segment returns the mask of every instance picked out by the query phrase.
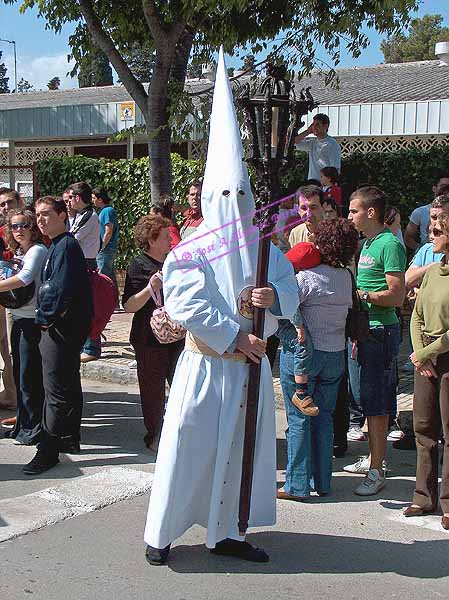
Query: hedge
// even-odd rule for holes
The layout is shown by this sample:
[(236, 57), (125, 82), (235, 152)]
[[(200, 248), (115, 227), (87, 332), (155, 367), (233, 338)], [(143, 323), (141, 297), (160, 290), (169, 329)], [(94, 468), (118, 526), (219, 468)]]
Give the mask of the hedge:
[[(428, 203), (432, 198), (432, 187), (441, 176), (449, 176), (449, 144), (437, 146), (427, 151), (413, 148), (394, 152), (382, 153), (378, 152), (364, 153), (357, 152), (343, 159), (341, 178), (344, 198), (348, 199), (350, 193), (362, 185), (367, 184), (377, 185), (386, 193), (389, 203), (399, 208), (405, 223), (412, 210), (418, 206)], [(303, 181), (307, 175), (307, 155), (303, 153), (297, 153), (297, 167), (290, 172), (284, 179), (284, 192), (291, 192), (299, 182)]]
[[(116, 264), (118, 269), (125, 269), (135, 251), (133, 232), (133, 227), (140, 216), (147, 213), (151, 203), (150, 188), (150, 171), (148, 158), (136, 159), (131, 161), (123, 160), (94, 159), (81, 156), (51, 158), (40, 161), (37, 169), (40, 195), (61, 195), (68, 185), (77, 181), (85, 181), (93, 187), (104, 187), (110, 195), (117, 213), (120, 227), (119, 246)], [(187, 186), (189, 182), (199, 179), (203, 172), (203, 164), (199, 161), (181, 159), (180, 155), (172, 154), (173, 195), (179, 203), (185, 202)]]
[[(105, 187), (113, 199), (118, 215), (121, 233), (117, 261), (117, 268), (126, 268), (131, 257), (135, 252), (132, 229), (138, 218), (147, 212), (151, 202), (150, 193), (150, 172), (148, 159), (122, 160), (94, 159), (78, 156), (46, 159), (38, 163), (38, 177), (41, 194), (61, 194), (68, 184), (77, 181), (86, 181), (93, 187)], [(389, 202), (399, 208), (405, 220), (415, 207), (428, 202), (432, 196), (432, 186), (440, 176), (449, 174), (449, 144), (435, 147), (428, 151), (413, 149), (387, 153), (355, 153), (343, 160), (342, 169), (342, 184), (346, 200), (354, 189), (364, 184), (378, 185), (386, 192)], [(173, 195), (179, 203), (185, 201), (187, 183), (202, 177), (204, 162), (196, 160), (187, 160), (174, 153), (172, 159)], [(298, 152), (296, 165), (283, 179), (283, 193), (288, 194), (295, 190), (307, 178), (307, 155)]]

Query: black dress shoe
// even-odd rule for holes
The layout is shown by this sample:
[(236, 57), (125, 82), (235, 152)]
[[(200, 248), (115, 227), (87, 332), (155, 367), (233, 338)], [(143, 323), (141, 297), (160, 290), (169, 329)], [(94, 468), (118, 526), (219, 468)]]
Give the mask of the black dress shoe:
[(148, 545), (146, 549), (145, 556), (147, 561), (152, 565), (157, 566), (165, 564), (167, 560), (170, 550), (170, 544), (162, 549), (155, 548)]
[(334, 445), (333, 448), (333, 454), (335, 458), (339, 458), (344, 457), (346, 453), (348, 448), (347, 444), (344, 444), (340, 445)]
[(253, 562), (264, 563), (269, 561), (269, 557), (264, 550), (253, 546), (245, 541), (239, 541), (228, 538), (221, 541), (216, 544), (215, 548), (209, 551), (214, 554), (234, 557)]
[(403, 450), (416, 450), (416, 446), (415, 437), (411, 435), (406, 435), (400, 439), (393, 442), (393, 448)]
[(59, 447), (59, 451), (66, 454), (79, 454), (81, 450), (80, 447), (80, 442), (72, 439), (62, 439), (60, 442)]
[(45, 454), (42, 450), (38, 449), (34, 458), (27, 464), (23, 468), (23, 473), (30, 475), (38, 475), (43, 473), (55, 466), (59, 461), (58, 455), (51, 455)]

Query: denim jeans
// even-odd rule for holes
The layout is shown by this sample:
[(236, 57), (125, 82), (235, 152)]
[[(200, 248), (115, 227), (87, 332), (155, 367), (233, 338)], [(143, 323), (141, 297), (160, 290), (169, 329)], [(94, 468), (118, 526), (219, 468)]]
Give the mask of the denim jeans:
[(92, 338), (88, 337), (83, 347), (82, 352), (96, 358), (101, 358), (101, 337), (96, 338)]
[(294, 374), (302, 376), (309, 374), (311, 367), (313, 349), (313, 345), (309, 331), (303, 319), (299, 308), (298, 308), (291, 323), (296, 327), (303, 327), (305, 331), (305, 339), (303, 343), (298, 342), (296, 343), (294, 365)]
[(365, 420), (361, 404), (360, 395), (360, 366), (357, 359), (357, 345), (354, 345), (352, 341), (348, 339), (347, 346), (348, 370), (349, 375), (348, 386), (349, 398), (350, 428), (357, 427), (363, 427)]
[(20, 318), (13, 320), (11, 339), (13, 363), (13, 371), (17, 392), (17, 421), (11, 436), (26, 444), (36, 443), (40, 438), (42, 416), (44, 401), (44, 394), (42, 370), (42, 362), (39, 347), (41, 336), (41, 330), (32, 318)]
[(96, 260), (98, 267), (99, 272), (106, 275), (112, 279), (116, 283), (114, 264), (115, 257), (117, 253), (117, 248), (111, 249), (107, 247), (99, 251), (97, 255)]
[(325, 352), (313, 349), (311, 370), (309, 374), (309, 390), (320, 410), (320, 415), (312, 418), (305, 415), (292, 404), (291, 399), (295, 390), (294, 375), (294, 358), (296, 342), (292, 340), (283, 342), (280, 363), (280, 377), (286, 409), (288, 425), (286, 432), (288, 458), (287, 459), (285, 491), (296, 496), (308, 496), (312, 488), (320, 492), (329, 492), (332, 473), (333, 439), (333, 422), (332, 415), (335, 407), (339, 384), (344, 372), (345, 365), (344, 352)]
[(398, 382), (397, 369), (397, 360), (401, 336), (399, 323), (390, 325), (371, 327), (369, 339), (358, 345), (358, 355), (357, 359), (360, 366), (360, 391), (361, 405), (365, 416), (396, 416), (397, 408), (397, 386)]

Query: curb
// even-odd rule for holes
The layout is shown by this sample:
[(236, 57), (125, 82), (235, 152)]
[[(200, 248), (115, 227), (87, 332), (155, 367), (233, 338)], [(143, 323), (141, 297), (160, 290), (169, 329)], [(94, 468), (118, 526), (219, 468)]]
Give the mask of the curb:
[(82, 378), (97, 381), (101, 381), (109, 383), (114, 383), (124, 385), (138, 385), (137, 371), (136, 369), (132, 369), (127, 365), (108, 363), (107, 359), (99, 359), (99, 360), (81, 364), (80, 372)]
[[(82, 378), (97, 381), (123, 385), (138, 385), (137, 369), (130, 369), (128, 365), (123, 365), (110, 362), (106, 359), (99, 359), (99, 360), (81, 364), (80, 374)], [(279, 410), (284, 410), (284, 403), (282, 393), (280, 389), (280, 385), (279, 378), (275, 377), (273, 381), (274, 385), (275, 399), (275, 407)]]

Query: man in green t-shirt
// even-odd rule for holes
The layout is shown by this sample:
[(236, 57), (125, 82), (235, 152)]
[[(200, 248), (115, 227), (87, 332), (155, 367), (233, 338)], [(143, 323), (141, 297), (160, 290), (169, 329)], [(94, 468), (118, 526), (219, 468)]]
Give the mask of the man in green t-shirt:
[[(397, 369), (396, 364), (400, 340), (400, 327), (395, 308), (402, 306), (405, 295), (405, 285), (404, 274), (406, 267), (406, 253), (402, 244), (384, 225), (386, 198), (382, 191), (373, 186), (366, 186), (355, 191), (350, 197), (349, 218), (354, 224), (358, 231), (363, 232), (366, 238), (362, 248), (358, 265), (357, 287), (359, 296), (369, 313), (370, 325), (370, 336), (367, 341), (358, 343), (357, 358), (360, 368), (360, 399), (364, 415), (368, 422), (370, 455), (366, 478), (355, 490), (356, 494), (366, 496), (375, 494), (385, 486), (385, 475), (383, 466), (386, 450), (386, 440), (390, 415), (396, 417), (397, 405), (396, 393), (397, 387)], [(360, 473), (361, 469), (347, 468)]]

